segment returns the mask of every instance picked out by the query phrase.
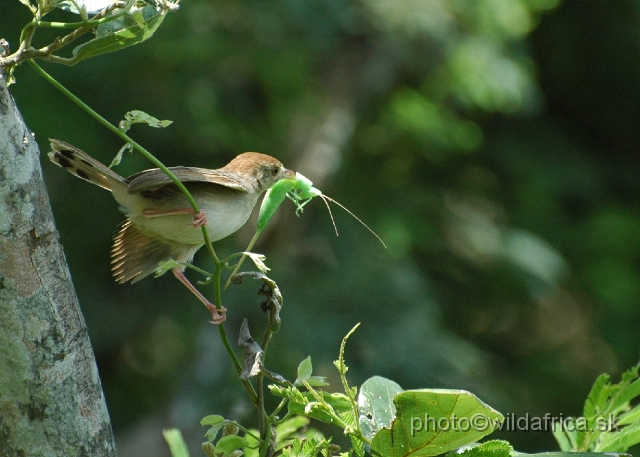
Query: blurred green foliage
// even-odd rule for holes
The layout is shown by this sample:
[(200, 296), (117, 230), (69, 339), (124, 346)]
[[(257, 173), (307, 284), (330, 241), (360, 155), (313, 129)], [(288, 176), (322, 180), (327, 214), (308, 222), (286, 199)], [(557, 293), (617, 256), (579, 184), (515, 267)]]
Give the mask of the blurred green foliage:
[[(68, 67), (43, 64), (45, 69), (113, 123), (135, 108), (175, 123), (163, 130), (134, 126), (130, 133), (168, 165), (220, 167), (241, 151), (255, 150), (274, 155), (312, 180), (316, 186), (354, 211), (387, 242), (387, 251), (359, 224), (336, 209), (337, 239), (323, 204), (313, 201), (297, 219), (292, 204), (284, 203), (255, 249), (264, 253), (284, 296), (283, 326), (271, 343), (269, 368), (291, 378), (300, 360), (312, 354), (318, 374), (334, 376), (331, 363), (344, 333), (357, 322), (363, 322), (346, 355), (353, 386), (376, 374), (391, 378), (406, 388), (439, 387), (469, 389), (503, 413), (576, 415), (598, 373), (618, 373), (637, 362), (640, 318), (640, 133), (640, 2), (584, 0), (364, 0), (338, 2), (330, 0), (185, 0), (147, 43)], [(110, 237), (121, 218), (109, 194), (72, 177), (42, 161), (60, 233), (89, 328), (122, 456), (163, 455), (162, 428), (180, 426), (191, 446), (202, 441), (199, 418), (213, 412), (241, 421), (253, 415), (203, 308), (169, 276), (118, 287), (109, 276)], [(24, 66), (17, 71), (12, 93), (45, 152), (48, 137), (69, 141), (108, 164), (122, 144)], [(256, 329), (264, 322), (253, 284), (232, 287), (226, 297), (229, 330), (234, 336), (245, 316)], [(20, 27), (29, 20), (28, 11), (16, 0), (1, 0), (0, 35), (16, 48)], [(499, 433), (521, 452), (557, 449), (550, 432)], [(245, 247), (256, 223), (251, 221), (239, 234), (216, 245), (225, 255)], [(148, 166), (141, 157), (127, 154), (117, 170), (125, 176)], [(205, 254), (195, 259), (208, 268)]]

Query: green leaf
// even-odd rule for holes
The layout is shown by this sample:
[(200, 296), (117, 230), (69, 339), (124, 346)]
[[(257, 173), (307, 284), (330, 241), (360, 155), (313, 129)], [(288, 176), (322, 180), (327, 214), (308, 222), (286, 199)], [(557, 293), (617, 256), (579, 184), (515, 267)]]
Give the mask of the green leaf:
[(160, 120), (150, 115), (143, 111), (137, 110), (133, 110), (125, 113), (125, 119), (119, 123), (119, 129), (125, 132), (129, 130), (132, 125), (138, 123), (146, 123), (148, 126), (156, 128), (163, 128), (171, 125), (173, 121), (169, 120)]
[(629, 402), (640, 395), (640, 380), (636, 380), (623, 390), (612, 404), (612, 408), (614, 411), (620, 409), (627, 409)]
[(474, 442), (490, 433), (500, 425), (503, 419), (501, 414), (484, 403), (471, 393), (459, 390), (431, 389), (404, 391), (395, 396), (396, 416), (392, 423), (391, 429), (383, 428), (373, 438), (371, 448), (374, 454), (385, 457), (406, 456), (418, 457), (438, 455)]
[(326, 381), (326, 377), (322, 376), (311, 376), (306, 380), (309, 385), (313, 387), (323, 387), (331, 385)]
[(609, 383), (610, 377), (606, 374), (601, 374), (596, 380), (585, 402), (583, 413), (585, 418), (590, 418), (596, 416), (600, 411), (604, 409), (607, 397), (609, 393)]
[(143, 8), (134, 10), (129, 14), (125, 15), (122, 23), (118, 25), (119, 29), (115, 31), (112, 30), (115, 20), (99, 26), (97, 37), (76, 47), (73, 52), (75, 62), (103, 54), (117, 51), (140, 43), (149, 39), (161, 24), (168, 10), (164, 10), (159, 12), (152, 6), (146, 6)]
[(165, 439), (169, 446), (172, 457), (189, 457), (188, 449), (185, 442), (179, 429), (169, 429), (163, 430), (163, 435)]
[[(360, 439), (350, 433), (349, 437), (351, 441), (352, 447), (357, 457), (364, 457), (365, 451), (364, 442)], [(351, 410), (345, 411), (340, 413), (340, 416), (343, 420), (352, 430), (356, 430), (357, 424), (357, 419), (354, 411), (350, 409)]]
[(626, 425), (636, 422), (640, 422), (640, 405), (638, 405), (631, 410), (625, 413), (620, 415), (618, 420), (616, 423), (617, 426)]
[(299, 385), (303, 381), (305, 381), (311, 377), (312, 373), (312, 364), (311, 357), (309, 356), (301, 362), (298, 367), (297, 372), (297, 378), (294, 384)]
[(226, 425), (230, 422), (219, 415), (208, 415), (200, 421), (201, 426), (210, 426), (209, 430), (204, 434), (208, 441), (213, 442), (216, 438), (220, 430)]
[(133, 147), (131, 143), (127, 143), (121, 147), (117, 154), (112, 161), (109, 166), (109, 168), (112, 168), (120, 164), (122, 160), (124, 152), (128, 150), (132, 150), (132, 146)]
[(637, 422), (626, 426), (617, 431), (604, 434), (600, 442), (595, 446), (594, 450), (600, 452), (626, 452), (631, 447), (639, 443), (640, 443), (640, 423)]
[(351, 441), (352, 447), (358, 457), (364, 457), (365, 455), (365, 443), (359, 439), (358, 439), (352, 435), (348, 435)]
[(217, 453), (230, 454), (234, 451), (241, 448), (246, 446), (249, 444), (246, 439), (237, 435), (230, 435), (223, 437), (216, 443), (215, 448)]
[(323, 401), (330, 405), (338, 414), (344, 411), (351, 411), (351, 404), (350, 400), (347, 396), (343, 394), (338, 392), (332, 393), (325, 392), (321, 392)]
[(219, 415), (208, 415), (203, 418), (200, 422), (201, 427), (202, 426), (214, 426), (219, 424), (225, 422), (225, 418)]
[(219, 424), (213, 426), (209, 428), (205, 434), (206, 439), (210, 442), (214, 442), (216, 439), (220, 431), (224, 426), (224, 424)]
[(326, 377), (320, 376), (312, 376), (312, 371), (313, 369), (312, 364), (311, 357), (309, 356), (299, 364), (297, 372), (297, 379), (294, 381), (294, 385), (301, 386), (304, 380), (309, 386), (315, 387), (324, 387), (330, 384), (326, 382)]
[(362, 384), (358, 398), (358, 403), (360, 415), (359, 419), (362, 432), (370, 440), (381, 428), (385, 427), (390, 429), (393, 418), (394, 419), (396, 410), (393, 400), (395, 396), (404, 390), (396, 383), (388, 379), (378, 376), (374, 376), (366, 381)]

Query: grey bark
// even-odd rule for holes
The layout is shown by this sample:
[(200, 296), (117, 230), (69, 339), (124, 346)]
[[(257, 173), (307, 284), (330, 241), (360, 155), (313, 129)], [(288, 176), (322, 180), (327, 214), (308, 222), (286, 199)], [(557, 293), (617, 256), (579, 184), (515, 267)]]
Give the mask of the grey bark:
[(24, 123), (0, 72), (0, 457), (31, 457), (116, 456), (114, 439), (93, 353), (78, 302), (54, 224), (53, 217), (41, 173), (38, 145)]

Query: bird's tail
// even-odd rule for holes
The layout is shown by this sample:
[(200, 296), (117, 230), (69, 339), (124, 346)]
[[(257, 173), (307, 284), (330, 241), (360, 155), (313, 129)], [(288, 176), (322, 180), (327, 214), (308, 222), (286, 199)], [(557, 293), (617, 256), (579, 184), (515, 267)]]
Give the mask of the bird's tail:
[(117, 283), (124, 283), (130, 280), (134, 283), (153, 273), (160, 263), (171, 259), (181, 262), (190, 262), (201, 245), (181, 245), (142, 233), (128, 218), (121, 226), (120, 230), (114, 238), (114, 242), (111, 253), (112, 257), (112, 271)]
[(58, 140), (50, 139), (52, 149), (48, 154), (51, 161), (61, 167), (78, 177), (110, 191), (126, 190), (127, 184), (122, 177), (98, 161), (79, 149), (65, 142)]

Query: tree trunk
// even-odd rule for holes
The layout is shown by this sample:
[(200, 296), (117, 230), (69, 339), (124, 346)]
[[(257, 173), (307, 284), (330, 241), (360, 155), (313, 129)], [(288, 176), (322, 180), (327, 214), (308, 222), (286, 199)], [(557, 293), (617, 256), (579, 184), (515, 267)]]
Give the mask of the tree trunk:
[(51, 210), (42, 177), (37, 143), (25, 125), (0, 72), (0, 457), (32, 457), (115, 456), (116, 452), (109, 418), (85, 322), (80, 310), (61, 246), (58, 241)]

